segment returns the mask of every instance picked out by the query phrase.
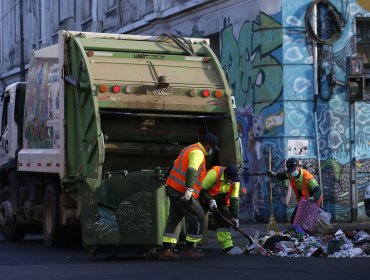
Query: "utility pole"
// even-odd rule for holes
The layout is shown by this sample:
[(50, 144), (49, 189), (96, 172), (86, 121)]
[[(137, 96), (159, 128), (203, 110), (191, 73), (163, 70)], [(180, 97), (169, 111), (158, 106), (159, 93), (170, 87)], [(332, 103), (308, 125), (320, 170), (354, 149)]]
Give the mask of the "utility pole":
[(19, 14), (20, 32), (20, 78), (21, 82), (25, 82), (25, 72), (24, 53), (24, 35), (23, 16), (23, 0), (19, 0)]

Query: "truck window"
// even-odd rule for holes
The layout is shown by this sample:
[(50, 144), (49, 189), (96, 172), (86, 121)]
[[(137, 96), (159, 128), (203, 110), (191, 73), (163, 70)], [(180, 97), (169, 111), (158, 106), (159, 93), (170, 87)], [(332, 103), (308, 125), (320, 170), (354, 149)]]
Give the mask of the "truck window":
[(4, 95), (3, 106), (2, 118), (1, 131), (1, 136), (2, 136), (7, 126), (8, 122), (8, 106), (10, 99), (10, 95), (7, 91)]

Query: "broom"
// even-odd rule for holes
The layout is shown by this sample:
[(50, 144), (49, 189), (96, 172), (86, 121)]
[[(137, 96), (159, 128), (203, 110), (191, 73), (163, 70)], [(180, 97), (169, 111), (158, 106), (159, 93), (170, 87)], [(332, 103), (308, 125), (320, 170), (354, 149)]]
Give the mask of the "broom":
[[(277, 223), (276, 223), (273, 211), (272, 194), (272, 176), (270, 173), (269, 179), (270, 197), (270, 215), (269, 222), (267, 226), (267, 231), (268, 233), (272, 231), (273, 231), (276, 233), (280, 232)], [(269, 147), (268, 152), (268, 160), (269, 170), (271, 170), (271, 147)]]

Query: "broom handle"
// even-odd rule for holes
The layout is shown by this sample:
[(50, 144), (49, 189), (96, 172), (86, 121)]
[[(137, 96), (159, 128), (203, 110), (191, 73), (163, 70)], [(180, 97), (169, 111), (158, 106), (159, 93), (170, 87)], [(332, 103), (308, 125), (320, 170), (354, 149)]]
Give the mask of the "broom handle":
[[(269, 179), (270, 195), (270, 206), (272, 209), (272, 176), (270, 173)], [(272, 162), (271, 155), (271, 147), (269, 147), (268, 150), (268, 167), (271, 172), (271, 160)]]

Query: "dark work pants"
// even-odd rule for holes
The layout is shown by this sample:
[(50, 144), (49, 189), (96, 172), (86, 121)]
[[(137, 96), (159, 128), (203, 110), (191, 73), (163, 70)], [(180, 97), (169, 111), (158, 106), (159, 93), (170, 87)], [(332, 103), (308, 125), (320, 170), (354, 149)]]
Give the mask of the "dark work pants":
[(193, 198), (193, 197), (188, 201), (183, 200), (179, 197), (175, 197), (169, 196), (170, 202), (170, 206), (168, 219), (166, 224), (165, 231), (164, 235), (169, 236), (176, 236), (177, 240), (181, 229), (182, 223), (182, 219), (185, 218), (186, 228), (186, 235), (200, 240), (202, 237), (205, 220), (205, 215), (201, 206), (198, 200)]

